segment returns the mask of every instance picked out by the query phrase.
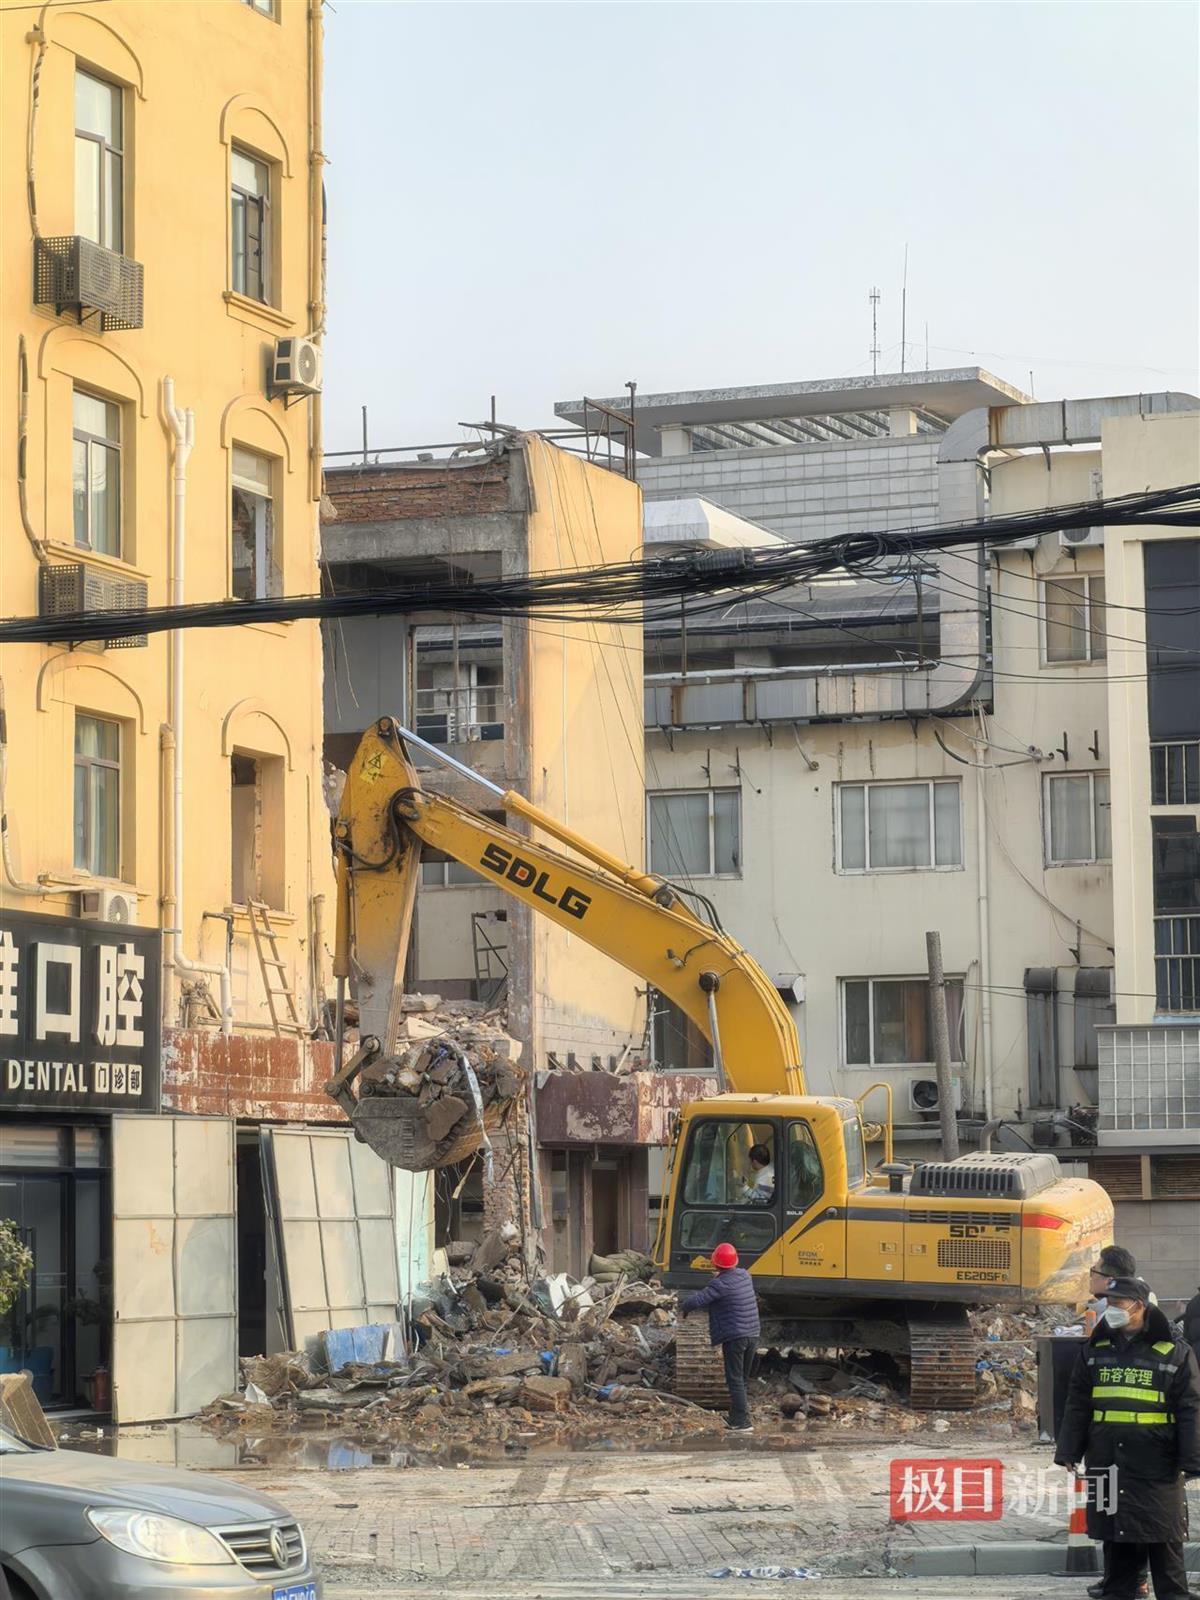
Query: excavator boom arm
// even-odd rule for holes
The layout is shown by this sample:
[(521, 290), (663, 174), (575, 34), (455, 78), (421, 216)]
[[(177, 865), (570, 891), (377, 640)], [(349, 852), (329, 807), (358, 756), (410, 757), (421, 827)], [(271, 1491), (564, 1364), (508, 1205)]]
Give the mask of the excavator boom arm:
[(709, 994), (712, 990), (727, 1086), (741, 1093), (804, 1094), (805, 1087), (796, 1028), (779, 994), (761, 968), (737, 943), (696, 916), (667, 884), (620, 864), (596, 847), (513, 793), (502, 797), (506, 810), (545, 828), (588, 860), (580, 860), (503, 826), (454, 799), (422, 789), (403, 742), (405, 731), (386, 717), (365, 734), (351, 763), (335, 833), (340, 877), (337, 970), (356, 974), (361, 1036), (374, 1035), (389, 1054), (394, 1047), (400, 1020), (400, 994), (418, 881), (421, 843), (438, 849), (634, 973), (680, 1008), (713, 1044)]

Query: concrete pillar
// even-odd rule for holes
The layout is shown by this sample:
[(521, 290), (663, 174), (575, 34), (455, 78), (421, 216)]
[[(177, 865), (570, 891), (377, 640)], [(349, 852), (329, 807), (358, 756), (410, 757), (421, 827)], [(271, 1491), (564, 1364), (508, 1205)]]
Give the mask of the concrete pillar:
[(900, 437), (912, 435), (917, 432), (917, 421), (915, 412), (911, 408), (900, 406), (891, 406), (888, 413), (889, 421), (889, 435), (893, 437)]
[(675, 426), (660, 428), (659, 433), (661, 444), (661, 453), (662, 457), (686, 455), (691, 453), (690, 435), (687, 429)]

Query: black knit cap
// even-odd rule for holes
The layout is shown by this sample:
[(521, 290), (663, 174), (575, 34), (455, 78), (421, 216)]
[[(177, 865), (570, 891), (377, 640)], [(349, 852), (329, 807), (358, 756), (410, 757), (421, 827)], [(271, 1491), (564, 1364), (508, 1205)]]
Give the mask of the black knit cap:
[(1151, 1290), (1146, 1281), (1136, 1277), (1116, 1277), (1109, 1280), (1105, 1288), (1105, 1296), (1107, 1300), (1118, 1299), (1136, 1301), (1149, 1306)]

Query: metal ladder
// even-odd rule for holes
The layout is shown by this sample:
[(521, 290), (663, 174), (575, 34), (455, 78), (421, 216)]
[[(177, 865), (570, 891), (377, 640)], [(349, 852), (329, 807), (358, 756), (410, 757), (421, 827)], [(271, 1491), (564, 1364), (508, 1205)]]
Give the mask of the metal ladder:
[[(256, 953), (259, 963), (273, 1028), (277, 1037), (285, 1030), (303, 1032), (305, 1027), (299, 1015), (295, 996), (287, 977), (287, 964), (280, 958), (277, 932), (271, 925), (269, 908), (265, 902), (247, 899), (247, 910)], [(281, 1018), (277, 1004), (282, 999), (287, 1013)], [(272, 974), (277, 974), (277, 984), (272, 984)]]

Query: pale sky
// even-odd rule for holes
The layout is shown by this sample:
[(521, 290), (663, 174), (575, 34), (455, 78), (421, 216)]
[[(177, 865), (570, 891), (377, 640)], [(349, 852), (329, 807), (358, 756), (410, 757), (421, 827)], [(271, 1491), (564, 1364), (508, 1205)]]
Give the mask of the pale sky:
[(899, 370), (902, 262), (908, 244), (908, 367), (936, 366), (984, 365), (1040, 399), (1170, 389), (1197, 393), (1200, 153), (1197, 8), (1189, 4), (688, 4), (403, 4), (388, 0), (332, 0), (326, 10), (330, 308), (326, 355), (326, 449), (357, 447), (366, 403), (373, 446), (458, 441), (461, 423), (485, 417), (494, 391), (500, 419), (523, 427), (552, 426), (555, 400), (616, 394), (633, 378), (642, 392), (829, 378), (871, 371), (871, 286), (879, 286), (880, 372)]

